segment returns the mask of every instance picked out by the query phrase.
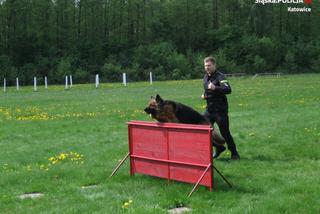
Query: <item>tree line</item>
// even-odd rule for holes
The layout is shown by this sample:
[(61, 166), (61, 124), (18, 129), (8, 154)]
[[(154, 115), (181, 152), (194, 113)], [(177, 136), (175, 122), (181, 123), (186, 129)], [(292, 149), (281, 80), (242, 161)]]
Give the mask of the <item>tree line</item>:
[(319, 1), (313, 1), (311, 5), (299, 5), (313, 8), (311, 13), (301, 13), (288, 12), (287, 8), (291, 4), (256, 4), (252, 1), (238, 0), (84, 0), (0, 0), (0, 78), (6, 78), (9, 84), (14, 82), (18, 76), (22, 84), (32, 84), (34, 76), (47, 76), (52, 83), (62, 83), (64, 75), (72, 75), (76, 82), (81, 83), (93, 81), (95, 74), (99, 74), (103, 81), (121, 81), (121, 73), (126, 72), (131, 81), (147, 80), (150, 71), (155, 75), (156, 80), (201, 78), (203, 74), (203, 58), (208, 55), (215, 56), (220, 69), (227, 73), (283, 72), (288, 73), (320, 72), (320, 30)]

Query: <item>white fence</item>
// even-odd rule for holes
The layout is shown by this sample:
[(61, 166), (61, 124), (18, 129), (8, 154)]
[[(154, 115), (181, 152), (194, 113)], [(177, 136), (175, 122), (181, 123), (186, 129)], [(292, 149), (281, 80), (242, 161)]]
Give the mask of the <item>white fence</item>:
[(254, 79), (260, 76), (276, 76), (278, 78), (283, 74), (281, 73), (271, 73), (265, 72), (267, 73), (257, 73), (251, 78)]
[[(275, 76), (278, 78), (284, 74), (280, 73), (271, 73), (265, 72), (267, 73), (257, 73), (251, 77), (253, 78), (251, 79), (256, 79), (257, 77), (266, 76)], [(65, 76), (65, 90), (69, 90), (73, 85), (73, 80), (71, 75), (69, 76)], [(247, 77), (250, 76), (245, 73), (232, 73), (228, 74), (224, 74), (228, 77), (238, 77), (245, 76)], [(100, 79), (99, 74), (95, 74), (95, 88), (99, 88), (100, 83)], [(127, 75), (126, 73), (122, 73), (122, 84), (127, 87)], [(7, 90), (8, 84), (8, 80), (4, 77), (3, 84), (3, 91), (6, 92)], [(34, 92), (38, 90), (37, 80), (37, 77), (34, 77), (33, 88)], [(48, 79), (45, 75), (44, 80), (44, 85), (45, 89), (48, 89)], [(150, 71), (149, 76), (150, 85), (152, 85), (154, 76), (153, 75)], [(16, 90), (20, 90), (19, 79), (17, 76), (16, 81)]]
[[(73, 85), (73, 80), (72, 75), (68, 76), (65, 76), (64, 80), (65, 82), (65, 90), (69, 90)], [(100, 84), (100, 81), (99, 74), (96, 74), (95, 77), (95, 88), (98, 88)], [(122, 73), (122, 82), (124, 86), (127, 86), (127, 75), (126, 73)], [(38, 90), (37, 77), (34, 77), (33, 80), (33, 90), (36, 91)], [(7, 83), (8, 79), (4, 78), (3, 83), (3, 91), (6, 92), (7, 90), (8, 85)], [(45, 89), (48, 89), (48, 79), (45, 75), (44, 80), (44, 85)], [(19, 78), (17, 76), (16, 81), (16, 90), (20, 90)], [(153, 83), (153, 75), (151, 71), (149, 74), (150, 81), (150, 85), (154, 84)]]

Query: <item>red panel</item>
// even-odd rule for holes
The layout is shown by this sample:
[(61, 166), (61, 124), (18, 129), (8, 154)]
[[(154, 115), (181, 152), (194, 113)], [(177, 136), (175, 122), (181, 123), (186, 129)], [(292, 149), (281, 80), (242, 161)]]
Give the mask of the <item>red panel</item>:
[[(173, 164), (170, 167), (170, 171), (171, 179), (184, 182), (191, 183), (196, 183), (200, 177), (203, 173), (205, 169), (206, 168), (200, 167), (188, 166), (184, 166)], [(212, 183), (211, 170), (212, 169), (208, 170), (204, 177), (201, 181), (200, 184), (202, 185), (211, 187)]]
[(132, 128), (133, 147), (131, 153), (131, 154), (136, 155), (149, 157), (160, 158), (167, 158), (167, 147), (166, 130), (161, 128), (154, 127), (134, 126)]
[(168, 176), (168, 164), (163, 162), (159, 162), (147, 160), (139, 159), (133, 159), (133, 164), (135, 168), (135, 172), (138, 173), (145, 174), (149, 175), (163, 178), (167, 178)]
[[(204, 172), (207, 167), (212, 164), (212, 151), (211, 140), (212, 128), (207, 125), (197, 125), (166, 123), (160, 123), (137, 121), (132, 121), (128, 123), (131, 174), (138, 173), (144, 174), (191, 183), (196, 183)], [(212, 165), (204, 176), (199, 184), (207, 186), (211, 189), (213, 185), (212, 176), (213, 176)]]
[(208, 145), (208, 131), (196, 130), (194, 131), (182, 129), (173, 129), (169, 131), (169, 136), (168, 136), (170, 144), (169, 145), (169, 154), (170, 160), (182, 161), (194, 163), (207, 165), (210, 161), (210, 151)]

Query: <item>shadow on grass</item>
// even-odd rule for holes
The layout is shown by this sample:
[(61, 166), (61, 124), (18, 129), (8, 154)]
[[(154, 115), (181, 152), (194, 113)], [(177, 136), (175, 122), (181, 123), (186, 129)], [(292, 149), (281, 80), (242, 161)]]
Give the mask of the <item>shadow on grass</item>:
[(229, 158), (219, 158), (214, 160), (214, 162), (220, 162), (233, 163), (237, 163), (243, 161), (255, 161), (270, 162), (287, 161), (292, 161), (296, 159), (294, 157), (276, 158), (270, 156), (262, 155), (257, 155), (255, 156), (243, 157), (242, 156), (240, 160), (232, 160)]
[[(169, 181), (165, 179), (157, 177), (138, 174), (134, 176), (127, 175), (116, 181), (117, 184), (108, 188), (119, 190), (119, 188), (125, 191), (133, 192), (140, 191), (144, 189), (154, 195), (158, 194), (165, 195), (170, 198), (174, 195), (185, 198), (187, 199), (190, 192), (195, 184), (181, 182), (173, 180)], [(241, 184), (237, 181), (241, 180), (241, 176), (231, 175), (232, 176), (223, 174), (233, 186), (231, 188), (216, 172), (214, 175), (214, 187), (211, 193), (208, 188), (200, 185), (193, 194), (191, 198), (198, 197), (206, 199), (206, 198), (217, 197), (227, 194), (238, 195), (248, 194), (253, 195), (262, 194), (265, 192), (262, 187), (249, 185), (248, 186)]]
[(242, 186), (238, 186), (237, 184), (233, 184), (233, 187), (231, 188), (225, 183), (222, 182), (224, 181), (220, 181), (218, 185), (216, 183), (215, 189), (214, 187), (213, 192), (223, 193), (230, 192), (234, 192), (244, 194), (260, 194), (264, 192), (262, 189), (256, 188), (253, 189), (248, 187)]

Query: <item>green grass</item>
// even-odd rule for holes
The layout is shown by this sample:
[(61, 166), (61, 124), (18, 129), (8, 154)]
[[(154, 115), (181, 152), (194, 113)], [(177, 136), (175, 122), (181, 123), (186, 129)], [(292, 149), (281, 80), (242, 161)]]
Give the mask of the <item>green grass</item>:
[[(31, 87), (23, 87), (19, 92), (13, 87), (0, 95), (0, 213), (167, 213), (168, 209), (181, 204), (191, 208), (193, 213), (320, 213), (320, 207), (320, 89), (320, 75), (314, 74), (275, 77), (241, 78), (229, 78), (234, 92), (229, 97), (231, 131), (241, 156), (241, 161), (228, 161), (230, 155), (227, 151), (214, 163), (235, 186), (231, 190), (217, 174), (214, 179), (216, 187), (212, 193), (202, 186), (189, 199), (186, 195), (191, 191), (192, 185), (178, 182), (169, 183), (165, 180), (144, 175), (129, 176), (129, 163), (127, 161), (113, 178), (108, 178), (115, 166), (128, 150), (126, 122), (130, 120), (152, 120), (143, 111), (151, 95), (158, 93), (164, 98), (178, 101), (190, 105), (202, 113), (205, 103), (199, 98), (202, 92), (201, 80), (156, 82), (151, 87), (148, 82), (138, 83), (130, 83), (126, 88), (118, 84), (102, 84), (98, 90), (92, 85), (76, 85), (70, 90), (64, 90), (62, 86), (49, 86), (49, 90), (39, 87), (37, 92), (33, 92)], [(42, 198), (20, 200), (18, 195), (29, 192), (40, 192), (45, 194)], [(128, 200), (133, 200), (127, 208), (121, 208)], [(97, 188), (80, 188), (94, 183)]]

